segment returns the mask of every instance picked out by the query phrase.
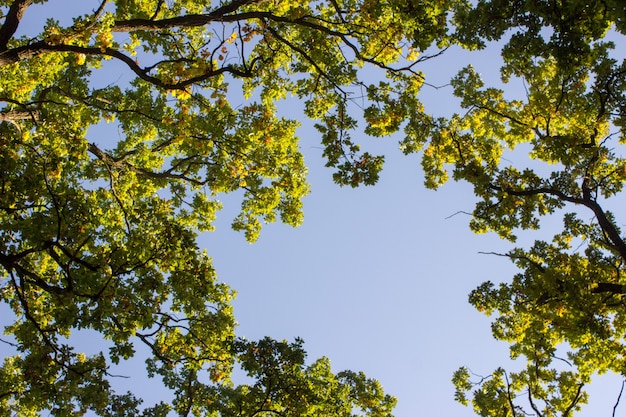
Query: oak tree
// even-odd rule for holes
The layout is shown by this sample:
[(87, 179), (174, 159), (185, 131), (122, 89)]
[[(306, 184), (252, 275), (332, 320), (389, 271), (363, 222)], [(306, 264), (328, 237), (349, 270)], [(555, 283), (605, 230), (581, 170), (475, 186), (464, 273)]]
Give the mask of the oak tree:
[[(494, 338), (510, 343), (511, 356), (518, 359), (515, 372), (499, 368), (488, 377), (478, 378), (464, 367), (453, 376), (459, 402), (468, 403), (470, 398), (477, 414), (484, 416), (571, 416), (588, 400), (584, 388), (595, 375), (611, 371), (626, 378), (624, 357), (626, 320), (624, 268), (626, 263), (626, 237), (621, 229), (626, 165), (623, 148), (626, 135), (626, 62), (623, 56), (626, 13), (621, 1), (503, 1), (478, 1), (475, 6), (457, 9), (455, 33), (467, 48), (491, 47), (488, 41), (502, 41), (502, 85), (487, 85), (472, 67), (465, 67), (451, 82), (465, 112), (446, 118), (425, 117), (418, 130), (427, 134), (408, 136), (404, 145), (408, 153), (425, 145), (423, 161), (428, 186), (436, 188), (450, 177), (471, 183), (478, 200), (469, 226), (478, 233), (491, 231), (514, 243), (519, 235), (534, 236), (526, 231), (540, 230), (542, 217), (562, 218), (562, 228), (552, 237), (537, 239), (530, 247), (520, 246), (499, 255), (506, 256), (521, 270), (510, 280), (498, 276), (475, 289), (468, 299), (481, 312), (496, 315), (492, 325)], [(522, 94), (514, 98), (515, 90), (506, 86), (519, 85)]]
[[(76, 3), (76, 15), (69, 16), (44, 0), (0, 0), (0, 299), (3, 303), (4, 343), (16, 352), (6, 357), (0, 368), (0, 414), (27, 416), (47, 411), (55, 415), (79, 415), (89, 412), (101, 415), (164, 415), (172, 411), (181, 415), (349, 415), (359, 406), (365, 415), (387, 416), (393, 403), (374, 382), (357, 373), (332, 374), (325, 359), (305, 366), (301, 346), (272, 341), (246, 342), (235, 338), (231, 288), (218, 281), (209, 255), (196, 246), (197, 233), (211, 230), (222, 193), (240, 192), (244, 200), (232, 227), (254, 242), (263, 224), (277, 220), (296, 226), (302, 221), (302, 197), (307, 194), (306, 171), (296, 134), (297, 121), (280, 116), (278, 100), (294, 95), (304, 102), (304, 115), (316, 120), (328, 165), (336, 168), (335, 180), (342, 185), (374, 184), (383, 158), (362, 151), (348, 133), (356, 125), (353, 100), (363, 107), (369, 135), (381, 135), (393, 130), (409, 113), (414, 118), (423, 113), (416, 97), (424, 78), (416, 67), (428, 47), (448, 45), (446, 12), (455, 1), (348, 0), (310, 1), (236, 0), (215, 2), (192, 0), (105, 0)], [(141, 408), (136, 394), (114, 392), (111, 367), (132, 357), (140, 344), (149, 352), (146, 371), (172, 390), (174, 400)], [(102, 336), (109, 348), (90, 355), (74, 347), (74, 334)], [(237, 360), (256, 382), (234, 388), (228, 379)], [(43, 15), (49, 18), (39, 27), (34, 17)]]

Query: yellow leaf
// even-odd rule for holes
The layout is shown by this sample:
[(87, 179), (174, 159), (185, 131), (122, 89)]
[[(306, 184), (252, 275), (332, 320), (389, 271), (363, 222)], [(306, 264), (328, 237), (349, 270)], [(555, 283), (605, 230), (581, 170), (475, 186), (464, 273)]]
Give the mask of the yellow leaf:
[(76, 53), (77, 59), (77, 63), (78, 65), (82, 65), (85, 63), (86, 59), (86, 55), (82, 53), (78, 53), (77, 55)]

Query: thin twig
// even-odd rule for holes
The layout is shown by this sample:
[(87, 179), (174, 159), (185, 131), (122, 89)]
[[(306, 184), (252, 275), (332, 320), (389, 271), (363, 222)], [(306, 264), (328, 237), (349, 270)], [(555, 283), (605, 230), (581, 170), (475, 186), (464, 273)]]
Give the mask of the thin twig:
[(618, 405), (619, 405), (624, 389), (626, 381), (626, 380), (622, 380), (620, 391), (618, 396), (616, 402), (613, 407), (612, 417), (615, 417)]

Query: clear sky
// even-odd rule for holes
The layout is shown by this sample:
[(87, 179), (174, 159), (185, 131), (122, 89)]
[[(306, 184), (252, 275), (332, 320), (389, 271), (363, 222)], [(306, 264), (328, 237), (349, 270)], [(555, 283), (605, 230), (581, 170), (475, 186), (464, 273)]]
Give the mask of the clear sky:
[[(311, 194), (305, 199), (305, 223), (296, 230), (276, 223), (266, 226), (258, 242), (251, 245), (227, 227), (237, 205), (235, 199), (224, 199), (226, 210), (219, 215), (217, 232), (201, 236), (200, 242), (214, 259), (220, 277), (238, 291), (235, 309), (240, 335), (253, 339), (268, 335), (276, 339), (302, 337), (311, 360), (323, 355), (330, 357), (335, 371), (346, 369), (362, 370), (370, 377), (379, 379), (387, 391), (398, 398), (396, 417), (431, 416), (474, 416), (471, 407), (463, 407), (453, 401), (452, 372), (465, 364), (475, 373), (486, 376), (498, 366), (513, 370), (516, 365), (509, 359), (508, 345), (492, 339), (489, 319), (472, 308), (466, 300), (469, 292), (484, 281), (510, 280), (517, 270), (507, 259), (478, 252), (507, 252), (513, 245), (492, 235), (475, 235), (468, 228), (469, 217), (458, 212), (473, 210), (474, 198), (471, 187), (464, 183), (449, 183), (437, 191), (425, 189), (418, 155), (405, 156), (398, 150), (397, 137), (382, 139), (364, 137), (360, 142), (367, 149), (386, 154), (386, 164), (379, 183), (375, 187), (340, 188), (331, 181), (331, 171), (323, 166), (318, 134), (305, 120), (299, 134), (310, 171)], [(497, 83), (499, 78), (499, 44), (484, 52), (469, 54), (454, 49), (424, 65), (428, 82), (443, 86), (457, 70), (471, 62), (487, 82)], [(611, 416), (620, 388), (620, 379), (603, 377), (603, 383), (589, 389), (590, 403), (579, 416)], [(437, 89), (424, 87), (422, 99), (435, 114), (446, 115), (458, 110), (449, 87)], [(519, 240), (550, 239), (561, 224), (560, 218), (544, 219), (542, 230)], [(523, 98), (523, 85), (519, 82), (508, 87), (508, 94)], [(292, 111), (297, 105), (290, 102), (287, 107)], [(617, 410), (626, 413), (626, 405)]]
[[(505, 252), (512, 246), (492, 235), (474, 235), (468, 227), (469, 216), (454, 213), (473, 210), (473, 195), (469, 185), (451, 183), (436, 191), (425, 190), (418, 155), (404, 156), (398, 151), (397, 138), (359, 140), (363, 147), (386, 154), (386, 167), (377, 186), (356, 189), (340, 188), (331, 181), (331, 170), (324, 168), (319, 134), (305, 121), (299, 133), (310, 172), (311, 194), (305, 199), (305, 223), (296, 229), (279, 224), (267, 225), (255, 245), (247, 244), (243, 235), (230, 230), (229, 224), (238, 209), (236, 196), (222, 198), (225, 208), (219, 215), (215, 232), (201, 235), (199, 242), (213, 259), (220, 278), (236, 290), (235, 315), (239, 323), (238, 335), (253, 339), (269, 336), (278, 339), (304, 338), (310, 360), (324, 355), (331, 359), (334, 371), (347, 369), (364, 371), (369, 377), (379, 379), (387, 392), (398, 397), (397, 417), (427, 416), (431, 417), (472, 416), (472, 411), (455, 403), (453, 399), (452, 373), (463, 364), (478, 374), (487, 375), (499, 365), (509, 366), (508, 345), (492, 340), (488, 319), (467, 304), (467, 293), (485, 280), (509, 280), (516, 271), (506, 258), (480, 254), (479, 252)], [(436, 85), (447, 84), (450, 75), (468, 63), (468, 55), (451, 50), (442, 57), (429, 62), (430, 82)], [(613, 380), (590, 395), (593, 406), (580, 416), (610, 416), (620, 385)], [(424, 99), (434, 112), (447, 114), (455, 110), (450, 88), (434, 89), (425, 86)], [(497, 81), (498, 52), (494, 49), (480, 55), (470, 55), (472, 62), (489, 80)], [(151, 384), (144, 389), (147, 403), (161, 399), (157, 388)], [(51, 1), (61, 11), (73, 1)], [(137, 388), (137, 379), (132, 378), (119, 383)], [(536, 238), (550, 238), (540, 232)]]
[[(474, 198), (470, 185), (462, 183), (449, 183), (437, 191), (425, 189), (418, 155), (405, 156), (398, 150), (397, 137), (382, 139), (364, 137), (360, 142), (367, 149), (386, 154), (386, 165), (379, 183), (375, 187), (340, 188), (331, 181), (331, 171), (323, 166), (318, 134), (309, 122), (304, 121), (299, 133), (310, 172), (311, 194), (305, 199), (305, 223), (296, 230), (278, 223), (266, 226), (258, 242), (252, 245), (227, 228), (237, 206), (235, 199), (224, 199), (226, 210), (219, 215), (217, 232), (201, 236), (200, 242), (214, 259), (220, 277), (238, 291), (235, 309), (240, 335), (253, 339), (268, 335), (276, 339), (302, 337), (311, 360), (323, 355), (330, 357), (335, 371), (346, 369), (361, 370), (380, 381), (388, 392), (398, 397), (397, 417), (427, 416), (434, 417), (475, 415), (470, 408), (454, 403), (451, 375), (460, 366), (467, 365), (473, 372), (486, 376), (498, 366), (515, 369), (508, 356), (508, 345), (492, 339), (489, 319), (472, 308), (467, 301), (468, 293), (482, 282), (509, 280), (517, 271), (508, 259), (478, 252), (507, 252), (513, 245), (492, 235), (475, 235), (468, 228), (469, 217), (458, 212), (473, 210)], [(427, 64), (427, 82), (442, 86), (462, 66), (472, 63), (487, 81), (496, 82), (499, 78), (499, 47), (493, 44), (492, 49), (474, 55), (452, 50)], [(619, 378), (613, 378), (590, 392), (591, 404), (581, 416), (610, 416), (620, 388)], [(457, 110), (450, 88), (423, 88), (423, 100), (435, 114), (449, 114)], [(561, 219), (543, 221), (544, 229), (521, 240), (550, 239)], [(523, 85), (513, 83), (509, 94), (523, 94)], [(290, 103), (286, 107), (292, 111), (298, 105)]]

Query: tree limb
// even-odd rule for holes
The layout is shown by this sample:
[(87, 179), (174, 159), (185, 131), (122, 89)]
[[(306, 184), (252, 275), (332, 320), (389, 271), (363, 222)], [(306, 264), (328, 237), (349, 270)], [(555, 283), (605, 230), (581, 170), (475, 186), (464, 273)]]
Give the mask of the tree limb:
[(612, 417), (615, 417), (617, 409), (618, 406), (621, 400), (621, 397), (623, 393), (626, 380), (622, 380), (621, 388), (615, 403), (613, 407)]
[(601, 293), (622, 294), (626, 294), (626, 289), (624, 285), (620, 284), (602, 282), (597, 284), (598, 285), (591, 290), (592, 293)]
[(94, 143), (90, 143), (87, 150), (108, 166), (121, 170), (128, 170), (136, 173), (144, 177), (156, 179), (177, 179), (198, 185), (205, 185), (206, 181), (204, 181), (186, 176), (182, 174), (173, 173), (173, 169), (161, 172), (155, 172), (137, 167), (121, 159), (117, 159), (112, 157), (102, 150), (96, 145)]
[(45, 41), (41, 41), (9, 50), (4, 52), (0, 52), (0, 67), (18, 62), (22, 60), (31, 58), (41, 53), (48, 52), (71, 52), (94, 56), (103, 55), (118, 59), (124, 63), (136, 74), (142, 79), (160, 88), (170, 90), (181, 90), (188, 86), (222, 74), (229, 73), (242, 78), (251, 77), (252, 73), (250, 70), (244, 71), (231, 66), (222, 67), (214, 70), (210, 70), (198, 76), (185, 80), (173, 83), (169, 83), (165, 82), (159, 78), (149, 75), (149, 70), (140, 67), (133, 58), (113, 48), (83, 47), (75, 45), (55, 44), (50, 44)]
[(579, 385), (578, 383), (578, 388), (575, 396), (567, 408), (563, 413), (563, 417), (568, 417), (570, 416), (572, 411), (576, 405), (577, 405), (580, 400), (582, 396), (582, 390), (584, 386), (584, 384), (580, 383)]
[(261, 0), (235, 0), (230, 3), (224, 5), (207, 14), (192, 14), (165, 19), (156, 20), (152, 19), (132, 19), (116, 22), (111, 29), (114, 32), (124, 32), (140, 30), (145, 31), (155, 31), (180, 27), (194, 27), (203, 26), (211, 22), (218, 21), (225, 21), (242, 20), (238, 15), (236, 18), (225, 19), (227, 15), (237, 10), (241, 7), (259, 2)]
[(9, 41), (16, 31), (21, 20), (27, 8), (31, 5), (33, 0), (15, 0), (11, 5), (6, 16), (4, 24), (0, 28), (0, 51), (7, 51), (7, 46)]
[(13, 122), (21, 120), (26, 120), (28, 119), (37, 120), (39, 116), (39, 112), (35, 111), (0, 111), (0, 122)]
[(510, 195), (519, 196), (523, 196), (550, 195), (564, 201), (587, 207), (594, 213), (600, 227), (610, 240), (613, 246), (618, 252), (621, 257), (626, 260), (626, 242), (622, 239), (616, 226), (609, 219), (602, 207), (592, 198), (591, 194), (587, 188), (583, 186), (583, 198), (569, 196), (562, 191), (555, 188), (547, 187), (542, 187), (534, 189), (517, 190), (507, 187), (502, 187), (490, 184), (489, 188), (495, 191), (503, 192)]

